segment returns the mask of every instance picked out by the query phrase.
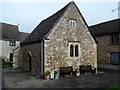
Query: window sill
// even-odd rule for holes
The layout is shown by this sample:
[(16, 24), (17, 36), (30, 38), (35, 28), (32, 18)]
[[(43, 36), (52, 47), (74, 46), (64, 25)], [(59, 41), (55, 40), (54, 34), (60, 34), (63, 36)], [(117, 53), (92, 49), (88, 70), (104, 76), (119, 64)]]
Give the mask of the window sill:
[(112, 65), (119, 65), (119, 63), (109, 63)]
[(70, 57), (68, 58), (74, 58), (72, 59), (78, 58), (80, 57)]
[(14, 45), (9, 45), (12, 46), (16, 46)]

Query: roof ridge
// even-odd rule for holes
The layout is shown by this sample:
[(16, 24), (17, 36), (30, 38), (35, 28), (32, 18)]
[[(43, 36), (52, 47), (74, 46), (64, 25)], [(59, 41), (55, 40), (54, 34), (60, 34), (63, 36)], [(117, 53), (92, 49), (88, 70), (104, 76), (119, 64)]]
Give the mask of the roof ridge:
[(19, 24), (15, 25), (15, 24), (6, 23), (4, 22), (0, 22), (2, 24), (10, 25), (15, 26), (19, 26)]

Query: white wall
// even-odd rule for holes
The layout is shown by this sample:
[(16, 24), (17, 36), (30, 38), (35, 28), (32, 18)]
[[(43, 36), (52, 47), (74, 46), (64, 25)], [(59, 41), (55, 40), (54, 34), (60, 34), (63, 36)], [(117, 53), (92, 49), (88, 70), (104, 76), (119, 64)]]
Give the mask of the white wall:
[(8, 59), (9, 62), (10, 54), (11, 53), (13, 53), (13, 49), (17, 48), (20, 44), (20, 41), (16, 41), (16, 46), (11, 46), (9, 45), (9, 41), (7, 41), (3, 40), (2, 43), (2, 56)]

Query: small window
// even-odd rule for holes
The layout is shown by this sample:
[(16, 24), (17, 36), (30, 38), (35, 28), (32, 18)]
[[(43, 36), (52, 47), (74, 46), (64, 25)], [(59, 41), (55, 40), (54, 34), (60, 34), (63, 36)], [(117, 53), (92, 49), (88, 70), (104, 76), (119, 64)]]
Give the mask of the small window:
[(70, 20), (69, 21), (69, 26), (71, 27), (75, 27), (76, 25), (76, 20), (72, 19)]
[(119, 64), (119, 52), (110, 52), (110, 63), (113, 64)]
[(12, 40), (10, 40), (9, 43), (10, 46), (15, 46), (16, 45), (16, 41)]
[(110, 37), (110, 44), (119, 44), (119, 34), (111, 34)]
[(76, 45), (75, 48), (75, 57), (78, 57), (78, 52), (79, 48), (78, 50), (78, 45)]
[(72, 45), (70, 45), (70, 57), (74, 57), (74, 46)]

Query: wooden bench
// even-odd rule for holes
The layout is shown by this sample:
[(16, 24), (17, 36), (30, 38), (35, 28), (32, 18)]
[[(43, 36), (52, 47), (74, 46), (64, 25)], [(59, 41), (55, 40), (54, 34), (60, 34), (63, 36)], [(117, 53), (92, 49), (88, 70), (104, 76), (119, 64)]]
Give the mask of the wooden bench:
[(95, 73), (96, 69), (92, 69), (92, 66), (91, 65), (83, 66), (85, 65), (81, 65), (79, 66), (80, 76), (81, 74), (85, 75), (85, 73), (90, 73), (88, 72), (92, 73)]
[(79, 66), (80, 75), (83, 74), (85, 75), (85, 66), (84, 65), (80, 66), (82, 65)]
[(72, 75), (73, 71), (72, 65), (71, 67), (60, 67), (60, 77), (64, 77), (66, 75)]

